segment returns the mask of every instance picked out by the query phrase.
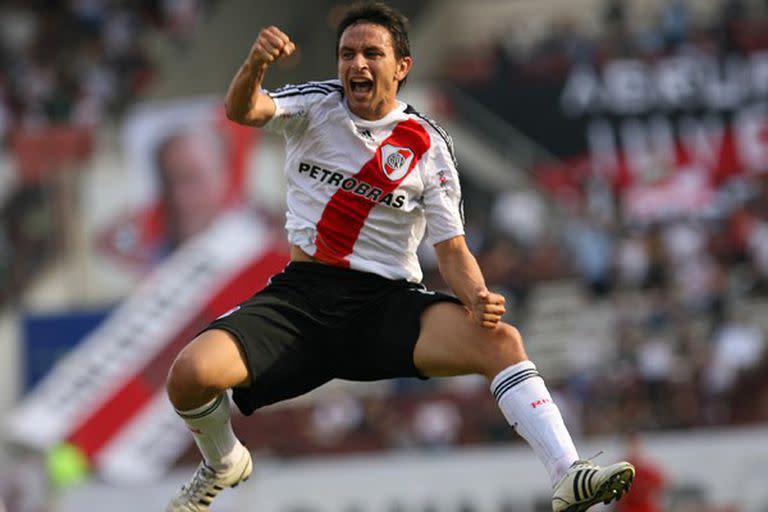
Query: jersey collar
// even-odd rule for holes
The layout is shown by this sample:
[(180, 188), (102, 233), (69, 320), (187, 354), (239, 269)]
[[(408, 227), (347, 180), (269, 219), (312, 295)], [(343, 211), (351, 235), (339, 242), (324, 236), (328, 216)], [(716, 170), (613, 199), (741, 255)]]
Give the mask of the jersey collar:
[(369, 127), (379, 127), (388, 125), (402, 118), (402, 117), (408, 105), (398, 99), (396, 107), (382, 118), (375, 120), (368, 120), (361, 118), (353, 113), (348, 106), (345, 98), (343, 102), (345, 108), (355, 125)]

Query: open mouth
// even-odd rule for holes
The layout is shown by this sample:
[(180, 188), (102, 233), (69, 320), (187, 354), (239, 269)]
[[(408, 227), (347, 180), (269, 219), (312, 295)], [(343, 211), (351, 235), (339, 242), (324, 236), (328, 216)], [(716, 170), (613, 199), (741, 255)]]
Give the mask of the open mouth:
[(350, 80), (350, 88), (352, 93), (359, 94), (366, 94), (372, 91), (373, 85), (373, 81), (368, 79), (362, 78), (354, 78)]

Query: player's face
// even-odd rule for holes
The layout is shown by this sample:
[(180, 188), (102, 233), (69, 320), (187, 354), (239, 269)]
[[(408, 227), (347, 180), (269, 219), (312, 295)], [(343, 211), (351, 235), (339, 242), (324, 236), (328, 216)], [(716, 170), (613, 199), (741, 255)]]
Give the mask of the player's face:
[(338, 74), (343, 86), (350, 110), (361, 118), (371, 120), (380, 119), (395, 108), (398, 82), (405, 78), (412, 65), (411, 57), (396, 58), (391, 35), (385, 27), (370, 23), (358, 23), (346, 28), (340, 39), (338, 53)]

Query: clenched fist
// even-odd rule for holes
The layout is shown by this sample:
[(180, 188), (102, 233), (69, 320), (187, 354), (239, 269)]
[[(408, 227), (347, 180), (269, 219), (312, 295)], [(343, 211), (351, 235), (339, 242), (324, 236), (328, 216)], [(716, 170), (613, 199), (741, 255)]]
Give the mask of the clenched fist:
[(252, 64), (260, 66), (272, 64), (277, 60), (284, 58), (292, 54), (296, 49), (295, 45), (288, 36), (275, 26), (270, 26), (261, 30), (256, 40), (251, 49), (249, 56), (249, 60)]
[(505, 311), (505, 299), (502, 295), (491, 292), (485, 288), (476, 292), (471, 304), (470, 311), (475, 322), (479, 325), (485, 328), (492, 329), (498, 324)]

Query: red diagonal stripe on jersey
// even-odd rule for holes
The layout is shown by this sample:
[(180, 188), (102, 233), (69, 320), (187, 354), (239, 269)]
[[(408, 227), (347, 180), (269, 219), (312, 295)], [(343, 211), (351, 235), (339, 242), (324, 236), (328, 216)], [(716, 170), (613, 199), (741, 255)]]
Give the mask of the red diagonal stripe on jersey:
[[(354, 177), (359, 182), (364, 182), (383, 191), (379, 199), (393, 192), (400, 183), (407, 177), (430, 146), (430, 138), (427, 132), (417, 121), (409, 119), (398, 124), (389, 137), (382, 142), (377, 149), (373, 158), (364, 164)], [(345, 258), (351, 253), (361, 230), (370, 212), (377, 203), (362, 196), (340, 188), (332, 197), (327, 204), (317, 225), (316, 250), (314, 257), (319, 261), (348, 268), (350, 262)], [(400, 179), (393, 181), (387, 178), (381, 164), (381, 150), (387, 144), (401, 148), (408, 148), (415, 153), (407, 171)]]

